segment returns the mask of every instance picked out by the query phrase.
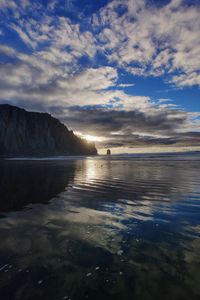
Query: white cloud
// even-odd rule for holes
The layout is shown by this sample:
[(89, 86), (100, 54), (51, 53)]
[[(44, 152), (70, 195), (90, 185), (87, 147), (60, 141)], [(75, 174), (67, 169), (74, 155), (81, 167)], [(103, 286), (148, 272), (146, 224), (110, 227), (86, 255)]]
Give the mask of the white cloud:
[(14, 24), (13, 23), (10, 27), (15, 31), (16, 31), (21, 39), (26, 45), (30, 47), (35, 48), (37, 44), (31, 39), (27, 33), (18, 26)]
[(10, 9), (15, 9), (17, 6), (14, 0), (8, 0), (10, 1), (4, 0), (0, 0), (0, 8), (3, 9), (12, 8)]
[[(4, 23), (8, 28), (14, 30), (27, 47), (27, 51), (23, 52), (6, 45), (0, 45), (0, 53), (9, 58), (0, 64), (0, 102), (4, 101), (25, 107), (44, 110), (52, 110), (59, 117), (70, 119), (75, 113), (71, 107), (97, 106), (93, 123), (102, 126), (101, 116), (108, 114), (105, 124), (111, 131), (109, 115), (113, 116), (114, 130), (125, 135), (133, 130), (149, 137), (167, 137), (179, 131), (198, 130), (199, 122), (195, 115), (181, 110), (168, 99), (160, 99), (156, 103), (148, 96), (137, 96), (126, 93), (123, 89), (135, 85), (130, 83), (122, 83), (121, 70), (139, 76), (157, 76), (168, 75), (170, 84), (180, 87), (196, 85), (200, 84), (200, 76), (198, 72), (200, 68), (199, 21), (199, 8), (180, 6), (181, 1), (175, 0), (166, 5), (159, 8), (148, 6), (145, 1), (119, 0), (112, 1), (98, 12), (92, 16), (92, 27), (83, 27), (77, 22), (73, 22), (68, 18), (48, 14), (49, 10), (55, 10), (56, 1), (52, 1), (45, 11), (40, 4), (36, 7), (27, 0), (21, 0), (17, 7), (15, 1), (9, 1), (0, 0), (0, 7), (4, 10), (9, 9), (14, 11), (12, 22)], [(24, 18), (26, 11), (34, 7), (37, 18), (32, 17)], [(102, 65), (96, 59), (97, 53), (106, 57)], [(81, 131), (81, 123), (80, 114), (76, 120), (78, 125), (76, 129)], [(87, 57), (85, 64), (80, 63)]]
[(17, 55), (17, 51), (11, 47), (10, 47), (6, 45), (0, 45), (0, 53), (7, 56), (12, 56), (10, 57), (15, 56)]
[(117, 87), (124, 88), (128, 87), (132, 87), (136, 84), (133, 83), (129, 84), (123, 83), (118, 85), (117, 86)]
[[(33, 50), (33, 55), (41, 60), (54, 64), (60, 65), (64, 64), (73, 65), (75, 70), (77, 69), (77, 62), (83, 55), (87, 56), (90, 60), (94, 60), (97, 51), (106, 56), (109, 63), (114, 63), (116, 67), (120, 67), (133, 74), (139, 76), (161, 76), (168, 73), (171, 77), (169, 81), (178, 86), (188, 86), (200, 84), (198, 73), (200, 69), (200, 43), (199, 36), (200, 20), (199, 16), (200, 10), (199, 6), (184, 6), (182, 1), (172, 0), (169, 4), (158, 7), (149, 4), (145, 1), (138, 0), (134, 1), (130, 0), (114, 0), (104, 7), (97, 13), (93, 15), (91, 20), (92, 24), (91, 31), (87, 30), (82, 30), (80, 24), (72, 22), (69, 18), (48, 15), (48, 9), (54, 9), (56, 4), (55, 1), (51, 1), (45, 10), (41, 5), (32, 3), (28, 0), (20, 0), (18, 7), (15, 1), (7, 1), (1, 0), (0, 7), (4, 9), (9, 8), (15, 10), (16, 22), (8, 25), (15, 31), (26, 45)], [(20, 17), (32, 8), (36, 15), (41, 15), (39, 23), (34, 17), (25, 18)], [(119, 8), (124, 8), (124, 13), (119, 14)], [(40, 45), (43, 45), (41, 51), (37, 51)], [(185, 79), (189, 75), (190, 80)]]
[[(4, 88), (8, 89), (9, 94), (10, 92), (10, 90), (9, 90), (11, 87), (15, 89), (16, 87), (20, 87), (24, 85), (28, 85), (32, 84), (32, 73), (29, 72), (29, 68), (27, 65), (23, 64), (17, 64), (14, 66), (11, 64), (9, 63), (5, 65), (4, 66), (0, 65), (0, 70), (1, 86), (1, 90), (5, 89)], [(17, 91), (16, 89), (16, 93), (17, 95)]]
[(160, 98), (159, 100), (158, 98), (158, 103), (162, 103), (171, 102), (173, 100), (166, 98)]
[(71, 77), (71, 78), (64, 79), (59, 81), (59, 85), (62, 87), (66, 87), (72, 90), (84, 90), (97, 91), (106, 89), (115, 85), (115, 83), (117, 79), (117, 70), (111, 67), (101, 67), (99, 68), (95, 68), (97, 69), (91, 68), (87, 69), (79, 74)]
[[(199, 16), (200, 12), (200, 6), (183, 6), (182, 1), (172, 0), (169, 4), (159, 8), (145, 4), (145, 1), (134, 1), (130, 0), (124, 1), (117, 0), (110, 3), (97, 15), (93, 16), (94, 27), (100, 26), (104, 26), (99, 35), (99, 40), (103, 43), (103, 47), (109, 61), (113, 61), (133, 74), (141, 76), (160, 76), (166, 73), (170, 74), (178, 70), (181, 76), (193, 73), (200, 69), (200, 41), (199, 36), (200, 20)], [(196, 80), (182, 81), (182, 85), (200, 84), (198, 75)], [(127, 11), (121, 15), (118, 14), (118, 7), (126, 7)]]
[(185, 73), (180, 75), (174, 76), (173, 76), (171, 81), (169, 81), (179, 87), (189, 86), (200, 85), (200, 73), (198, 72), (193, 72), (191, 73)]

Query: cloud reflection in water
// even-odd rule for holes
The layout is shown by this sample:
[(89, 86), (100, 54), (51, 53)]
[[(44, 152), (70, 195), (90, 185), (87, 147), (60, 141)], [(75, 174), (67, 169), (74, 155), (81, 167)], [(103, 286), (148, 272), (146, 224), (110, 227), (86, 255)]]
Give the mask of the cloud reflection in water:
[[(200, 244), (199, 239), (200, 194), (199, 183), (200, 160), (158, 160), (150, 158), (146, 160), (110, 158), (99, 158), (70, 160), (53, 162), (3, 162), (0, 180), (1, 211), (4, 218), (0, 218), (0, 267), (6, 266), (0, 273), (0, 289), (4, 299), (61, 299), (66, 295), (72, 299), (133, 299), (155, 299), (162, 296), (162, 299), (196, 299), (200, 294), (197, 282), (200, 275), (198, 268)], [(15, 211), (23, 207), (22, 211)], [(10, 184), (11, 193), (8, 193)], [(20, 206), (16, 205), (19, 200)]]

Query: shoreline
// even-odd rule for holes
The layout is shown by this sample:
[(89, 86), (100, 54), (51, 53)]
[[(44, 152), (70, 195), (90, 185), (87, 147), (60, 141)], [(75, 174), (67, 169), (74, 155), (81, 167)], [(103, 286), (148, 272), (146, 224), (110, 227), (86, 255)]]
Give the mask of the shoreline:
[(114, 154), (110, 156), (104, 155), (98, 154), (100, 155), (77, 155), (57, 156), (27, 156), (21, 157), (23, 156), (17, 157), (0, 157), (0, 161), (57, 161), (72, 160), (93, 159), (99, 159), (110, 160), (120, 158), (118, 159), (133, 158), (143, 159), (152, 158), (159, 158), (172, 157), (188, 155), (194, 156), (196, 155), (200, 155), (200, 151), (187, 151), (183, 152), (179, 151), (181, 152), (160, 152), (154, 153), (156, 152), (146, 153), (134, 153), (128, 154), (130, 153), (120, 154)]

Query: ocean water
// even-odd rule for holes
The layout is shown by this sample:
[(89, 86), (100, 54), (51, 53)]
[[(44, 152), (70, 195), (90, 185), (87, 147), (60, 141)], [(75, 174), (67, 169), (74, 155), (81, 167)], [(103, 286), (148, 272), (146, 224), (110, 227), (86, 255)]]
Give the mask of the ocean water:
[(167, 300), (200, 299), (200, 154), (154, 155), (135, 155), (127, 156), (63, 158), (40, 160), (0, 161), (0, 300), (59, 300), (63, 299), (80, 300), (84, 299), (101, 300)]

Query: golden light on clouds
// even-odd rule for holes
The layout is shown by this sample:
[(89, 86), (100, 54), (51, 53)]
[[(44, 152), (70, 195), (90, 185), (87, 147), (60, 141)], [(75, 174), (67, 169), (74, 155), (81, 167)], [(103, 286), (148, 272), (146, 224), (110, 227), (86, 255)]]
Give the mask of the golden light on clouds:
[(97, 136), (86, 134), (87, 135), (80, 133), (82, 132), (75, 132), (75, 134), (84, 139), (85, 139), (90, 142), (102, 142), (104, 139), (105, 138)]
[(102, 141), (101, 137), (94, 136), (90, 135), (85, 135), (83, 136), (86, 140), (94, 142), (99, 142), (97, 141), (101, 142)]

